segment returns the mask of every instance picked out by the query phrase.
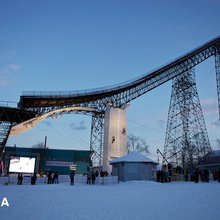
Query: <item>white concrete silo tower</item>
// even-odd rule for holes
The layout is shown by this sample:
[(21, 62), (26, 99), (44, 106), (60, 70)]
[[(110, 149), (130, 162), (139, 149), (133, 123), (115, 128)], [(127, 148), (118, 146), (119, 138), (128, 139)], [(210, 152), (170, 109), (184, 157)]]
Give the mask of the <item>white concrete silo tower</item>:
[(125, 108), (112, 108), (114, 107), (107, 109), (105, 113), (104, 133), (104, 137), (103, 158), (103, 170), (107, 170), (110, 174), (112, 170), (111, 165), (109, 165), (109, 161), (113, 160), (126, 154), (127, 154), (127, 135), (126, 116), (126, 112)]

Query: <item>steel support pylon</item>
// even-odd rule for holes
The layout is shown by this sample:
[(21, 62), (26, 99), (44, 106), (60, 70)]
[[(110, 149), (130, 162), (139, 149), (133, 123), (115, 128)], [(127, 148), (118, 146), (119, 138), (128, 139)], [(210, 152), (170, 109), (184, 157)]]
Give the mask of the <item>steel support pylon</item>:
[(13, 123), (6, 121), (1, 121), (0, 124), (0, 160), (1, 160), (3, 155), (5, 146), (8, 139), (9, 134), (11, 129), (11, 127)]
[(187, 71), (173, 79), (172, 86), (172, 90), (169, 110), (165, 142), (164, 149), (164, 156), (171, 162), (175, 163), (180, 166), (185, 170), (193, 169), (199, 158), (200, 157), (211, 151), (211, 148), (201, 107), (197, 91), (195, 79), (195, 72), (193, 67), (191, 70)]
[(90, 150), (93, 152), (91, 156), (92, 165), (95, 166), (102, 166), (103, 152), (104, 131), (104, 114), (99, 114), (97, 113), (92, 116), (91, 130), (90, 145)]
[(219, 114), (219, 121), (220, 119), (220, 55), (218, 52), (215, 56), (215, 63), (216, 73), (217, 89), (218, 100)]

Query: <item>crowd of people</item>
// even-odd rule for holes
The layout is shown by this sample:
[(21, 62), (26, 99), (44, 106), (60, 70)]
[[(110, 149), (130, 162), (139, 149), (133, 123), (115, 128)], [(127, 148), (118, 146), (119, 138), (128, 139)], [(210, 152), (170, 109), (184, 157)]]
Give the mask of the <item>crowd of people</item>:
[[(83, 174), (87, 176), (87, 180), (86, 183), (90, 185), (90, 184), (94, 185), (97, 177), (106, 177), (109, 175), (107, 171), (104, 171), (98, 172), (98, 170), (94, 171), (89, 168), (87, 169), (87, 173)], [(59, 176), (58, 172), (54, 172), (50, 171), (46, 173), (47, 181), (46, 183), (49, 184), (59, 184)], [(70, 175), (70, 185), (74, 185), (74, 181), (75, 173), (74, 171), (71, 171), (69, 177)], [(17, 183), (18, 185), (22, 185), (23, 179), (23, 175), (19, 173), (17, 179)], [(34, 185), (36, 184), (37, 176), (35, 172), (31, 177), (31, 184)], [(41, 173), (40, 176), (43, 176)]]
[(218, 181), (220, 184), (220, 167), (217, 171), (217, 169), (212, 171), (213, 179), (215, 181), (219, 180)]
[[(197, 183), (200, 181), (202, 182), (206, 182), (208, 183), (210, 179), (210, 172), (206, 169), (201, 169), (197, 168), (190, 172), (190, 174), (187, 170), (184, 175), (184, 180), (187, 181), (191, 181)], [(163, 166), (161, 170), (157, 170), (157, 182), (170, 182), (173, 171), (171, 163)], [(98, 172), (98, 170), (95, 171), (89, 168), (88, 168), (87, 173), (83, 174), (86, 175), (87, 179), (86, 184), (90, 184), (94, 185), (96, 182), (96, 178), (100, 176), (101, 177), (106, 177), (109, 175), (107, 171), (104, 171)], [(58, 172), (52, 172), (50, 171), (46, 174), (47, 178), (47, 184), (59, 184), (59, 179), (58, 181), (59, 176)], [(214, 181), (218, 181), (220, 184), (220, 167), (217, 171), (217, 169), (212, 171), (212, 176)], [(75, 173), (76, 172), (72, 171), (70, 173), (70, 185), (74, 185), (74, 181)], [(35, 172), (31, 177), (31, 185), (35, 185), (36, 184), (37, 176)], [(19, 173), (17, 179), (17, 183), (18, 185), (22, 185), (23, 179), (23, 175)]]
[[(196, 168), (189, 172), (186, 169), (185, 173), (182, 169), (173, 169), (171, 163), (163, 166), (162, 169), (158, 170), (157, 171), (157, 182), (169, 182), (171, 181), (171, 177), (173, 173), (173, 170), (177, 171), (175, 172), (179, 174), (180, 174), (184, 173), (184, 180), (187, 181), (191, 181), (197, 183), (200, 181), (202, 182), (206, 182), (208, 183), (210, 179), (210, 171), (209, 173), (208, 169), (204, 169)], [(217, 171), (217, 169), (212, 171), (212, 176), (214, 181), (216, 181), (220, 182), (220, 167)]]
[[(84, 173), (83, 176), (87, 175), (87, 179), (86, 183), (90, 185), (90, 184), (94, 185), (97, 177), (106, 177), (110, 174), (106, 171), (97, 172), (99, 171), (97, 170), (95, 171), (91, 169), (88, 166), (87, 171), (87, 173)], [(47, 176), (47, 184), (59, 184), (58, 177), (59, 177), (58, 172), (52, 173), (54, 172), (49, 171), (46, 176)], [(74, 185), (74, 183), (75, 171), (71, 171), (69, 175), (70, 177), (70, 185)]]
[[(17, 183), (18, 185), (22, 185), (23, 181), (23, 175), (19, 173), (17, 179)], [(31, 177), (31, 185), (35, 185), (37, 178), (37, 176), (35, 172)]]
[(90, 184), (88, 185), (93, 184), (94, 186), (96, 178), (97, 177), (99, 176), (99, 172), (97, 171), (93, 172), (95, 171), (89, 170), (88, 169), (87, 176), (87, 180), (86, 184)]
[[(185, 181), (195, 181), (195, 183), (198, 183), (200, 179), (201, 182), (206, 182), (208, 183), (210, 179), (210, 172), (206, 169), (201, 169), (197, 168), (190, 173), (190, 176), (186, 170), (185, 177)], [(216, 181), (220, 182), (220, 168), (217, 170), (213, 170), (212, 173), (213, 180)]]
[(161, 168), (163, 169), (157, 170), (157, 182), (163, 182), (161, 183), (166, 182), (171, 182), (172, 170), (172, 166), (170, 163), (167, 165), (165, 165)]
[(58, 178), (59, 176), (58, 172), (53, 172), (49, 171), (47, 174), (47, 184), (59, 184)]
[(94, 185), (96, 180), (96, 178), (100, 176), (101, 177), (107, 177), (109, 175), (107, 171), (101, 171), (99, 174), (98, 170), (95, 171), (91, 170), (88, 168), (87, 172), (86, 176), (87, 174), (87, 181), (86, 183), (90, 185), (90, 184)]

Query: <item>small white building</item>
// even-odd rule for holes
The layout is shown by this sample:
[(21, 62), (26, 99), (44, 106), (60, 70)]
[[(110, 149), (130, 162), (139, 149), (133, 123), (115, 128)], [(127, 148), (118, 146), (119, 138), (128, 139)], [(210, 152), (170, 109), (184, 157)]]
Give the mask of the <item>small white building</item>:
[(126, 155), (111, 161), (109, 165), (112, 165), (112, 175), (114, 176), (118, 176), (119, 181), (140, 180), (153, 180), (156, 169), (157, 162), (156, 162), (149, 158), (137, 152), (130, 152)]

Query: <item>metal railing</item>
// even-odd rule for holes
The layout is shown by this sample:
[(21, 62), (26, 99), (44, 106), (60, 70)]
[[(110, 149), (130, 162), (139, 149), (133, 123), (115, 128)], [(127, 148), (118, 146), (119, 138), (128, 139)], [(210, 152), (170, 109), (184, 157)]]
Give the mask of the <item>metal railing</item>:
[(168, 69), (168, 68), (172, 68), (176, 65), (178, 65), (188, 59), (193, 59), (193, 58), (196, 54), (200, 53), (210, 47), (216, 47), (217, 44), (219, 48), (220, 36), (217, 37), (194, 49), (175, 59), (159, 67), (141, 75), (130, 80), (124, 81), (124, 82), (108, 86), (96, 88), (80, 90), (64, 91), (22, 91), (22, 96), (46, 97), (50, 97), (54, 96), (59, 97), (73, 97), (89, 95), (104, 93), (108, 92), (115, 91), (122, 89), (122, 88), (125, 89), (132, 86), (136, 86), (136, 85), (141, 83), (149, 78), (155, 77), (159, 72), (161, 73)]
[[(106, 177), (97, 177), (95, 181), (95, 184), (101, 185), (118, 184), (118, 176), (108, 176)], [(8, 185), (12, 184), (13, 185), (17, 184), (17, 176), (13, 175), (11, 176), (1, 176), (0, 179), (0, 185)], [(87, 176), (85, 176), (77, 174), (74, 179), (75, 184), (86, 184), (87, 182)], [(60, 175), (58, 179), (59, 183), (68, 183), (70, 182), (70, 178), (69, 175)], [(24, 175), (22, 183), (24, 185), (30, 185), (31, 183), (31, 176), (26, 176)], [(37, 184), (47, 184), (47, 177), (38, 177), (36, 183)]]
[(0, 101), (0, 107), (4, 107), (17, 108), (17, 104), (19, 104), (17, 102), (7, 101)]

